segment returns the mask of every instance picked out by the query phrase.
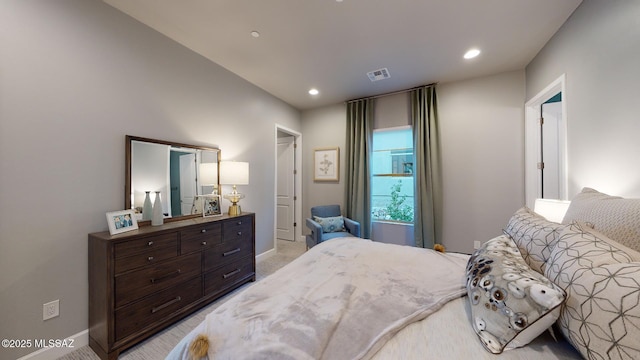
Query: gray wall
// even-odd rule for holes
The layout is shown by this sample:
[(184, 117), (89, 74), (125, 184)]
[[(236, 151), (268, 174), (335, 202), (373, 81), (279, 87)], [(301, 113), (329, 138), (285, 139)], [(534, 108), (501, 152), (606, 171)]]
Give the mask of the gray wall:
[[(218, 145), (222, 150), (222, 158), (250, 162), (251, 185), (238, 188), (248, 195), (242, 202), (243, 209), (257, 213), (257, 252), (261, 253), (272, 247), (274, 210), (275, 123), (301, 132), (300, 115), (298, 111), (233, 74), (97, 0), (2, 0), (0, 8), (0, 205), (0, 339), (61, 339), (87, 329), (87, 233), (107, 230), (105, 212), (123, 208), (125, 134), (203, 145)], [(60, 317), (42, 322), (42, 304), (60, 298)], [(14, 359), (36, 349), (9, 350), (0, 348), (0, 359)]]
[[(308, 234), (309, 230), (304, 223), (304, 219), (310, 216), (310, 207), (318, 205), (338, 204), (344, 209), (345, 194), (344, 190), (346, 127), (346, 104), (338, 104), (302, 112), (302, 131), (304, 135), (302, 155), (303, 159), (302, 193), (303, 197), (302, 204), (303, 234)], [(340, 165), (338, 182), (315, 182), (313, 163), (315, 148), (340, 147)]]
[[(439, 117), (441, 128), (444, 190), (444, 217), (443, 242), (449, 251), (473, 252), (473, 240), (485, 241), (499, 234), (513, 212), (524, 204), (524, 126), (524, 71), (516, 71), (465, 81), (439, 84), (437, 89)], [(344, 186), (342, 181), (338, 184), (314, 183), (310, 161), (313, 148), (327, 146), (345, 146), (346, 106), (342, 104), (302, 112), (305, 159), (309, 159), (304, 167), (303, 200), (303, 216), (308, 217), (310, 206), (333, 203), (343, 204), (344, 199)], [(402, 109), (402, 103), (396, 96), (382, 99), (383, 103), (396, 104), (396, 109)], [(382, 116), (382, 112), (376, 110), (376, 116)], [(401, 122), (389, 126), (399, 126)], [(341, 158), (341, 167), (345, 162)]]
[(510, 216), (524, 204), (524, 71), (515, 71), (487, 77), (442, 84), (438, 88), (439, 113), (442, 149), (444, 206), (443, 243), (448, 251), (472, 252), (474, 240), (482, 242), (501, 234)]
[(576, 10), (568, 20), (526, 68), (526, 96), (529, 100), (561, 75), (566, 73), (566, 91), (563, 97), (567, 105), (569, 199), (586, 186), (612, 194), (640, 198), (640, 169), (638, 165), (640, 124), (637, 105), (639, 92), (640, 70), (640, 1), (624, 0), (585, 0)]

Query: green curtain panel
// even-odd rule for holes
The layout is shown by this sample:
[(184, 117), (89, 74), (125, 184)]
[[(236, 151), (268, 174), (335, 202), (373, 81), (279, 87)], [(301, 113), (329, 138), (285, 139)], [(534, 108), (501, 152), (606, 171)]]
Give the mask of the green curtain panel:
[(414, 196), (415, 200), (414, 213), (414, 239), (417, 247), (432, 248), (437, 243), (441, 243), (442, 223), (442, 190), (440, 164), (440, 155), (436, 92), (435, 84), (423, 87), (410, 91), (411, 111), (411, 116), (414, 135), (414, 150), (415, 156), (414, 173), (415, 183)]
[(361, 237), (369, 240), (371, 233), (371, 192), (369, 179), (370, 175), (370, 161), (373, 129), (373, 98), (348, 102), (347, 108), (346, 166), (345, 216), (361, 223)]

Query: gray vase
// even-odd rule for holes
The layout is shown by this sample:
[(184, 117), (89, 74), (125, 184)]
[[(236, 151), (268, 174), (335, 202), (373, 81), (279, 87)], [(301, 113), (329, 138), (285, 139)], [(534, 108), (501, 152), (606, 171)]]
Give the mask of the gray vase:
[(145, 196), (142, 213), (142, 220), (151, 220), (153, 211), (153, 207), (150, 198), (150, 191), (145, 191)]

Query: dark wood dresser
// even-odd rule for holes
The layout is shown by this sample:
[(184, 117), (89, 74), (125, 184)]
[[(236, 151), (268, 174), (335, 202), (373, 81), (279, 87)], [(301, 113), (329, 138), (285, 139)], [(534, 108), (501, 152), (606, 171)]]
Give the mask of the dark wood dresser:
[(223, 216), (191, 219), (167, 223), (160, 226), (150, 226), (112, 236), (107, 232), (89, 234), (89, 342), (92, 349), (103, 359), (117, 359), (119, 353), (243, 284), (255, 280), (255, 213), (243, 213), (235, 217)]

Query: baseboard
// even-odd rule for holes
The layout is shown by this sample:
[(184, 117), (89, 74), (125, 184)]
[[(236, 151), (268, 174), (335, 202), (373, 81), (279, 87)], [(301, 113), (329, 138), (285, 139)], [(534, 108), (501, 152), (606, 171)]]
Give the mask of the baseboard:
[(263, 261), (276, 255), (276, 249), (273, 249), (269, 250), (256, 256), (256, 261), (257, 263)]
[[(88, 329), (85, 330), (64, 339), (60, 339), (60, 341), (54, 341), (54, 346), (42, 348), (36, 351), (22, 357), (16, 360), (54, 360), (66, 355), (82, 347), (87, 346), (89, 342)], [(69, 345), (57, 347), (56, 344), (59, 345)], [(49, 340), (43, 340), (48, 342)]]

